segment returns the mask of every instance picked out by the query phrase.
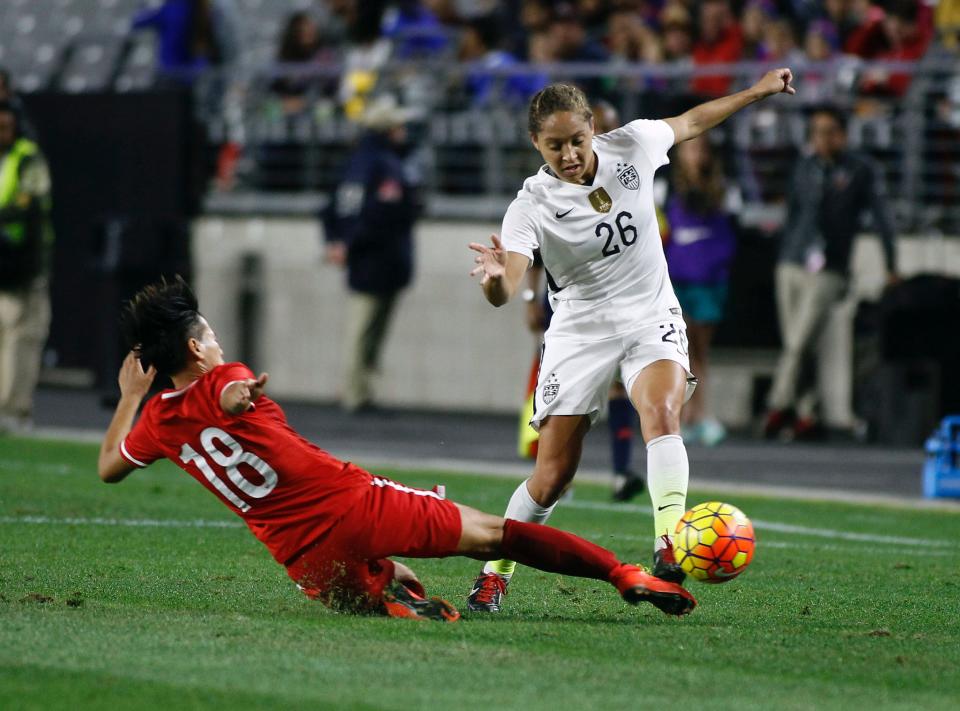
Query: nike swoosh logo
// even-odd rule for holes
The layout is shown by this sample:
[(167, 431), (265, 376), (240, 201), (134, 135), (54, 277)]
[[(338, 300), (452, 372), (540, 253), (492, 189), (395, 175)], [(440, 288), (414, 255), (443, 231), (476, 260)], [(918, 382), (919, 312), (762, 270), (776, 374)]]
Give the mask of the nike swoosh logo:
[(562, 213), (558, 211), (555, 214), (555, 215), (557, 219), (561, 219), (570, 213), (573, 209), (574, 208), (571, 208), (566, 211)]
[(657, 509), (659, 511), (665, 510), (663, 509), (673, 506), (679, 506), (679, 504), (673, 503), (674, 504), (670, 504), (662, 506), (658, 506)]

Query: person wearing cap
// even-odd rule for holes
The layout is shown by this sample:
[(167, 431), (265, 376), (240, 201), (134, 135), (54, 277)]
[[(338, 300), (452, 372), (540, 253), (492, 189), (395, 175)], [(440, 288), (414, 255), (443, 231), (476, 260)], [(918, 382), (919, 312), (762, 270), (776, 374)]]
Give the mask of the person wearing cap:
[(413, 230), (420, 211), (417, 172), (409, 159), (407, 123), (415, 117), (411, 110), (400, 106), (394, 98), (387, 96), (372, 100), (360, 120), (365, 132), (348, 158), (341, 179), (332, 192), (330, 202), (321, 215), (325, 233), (327, 262), (345, 268), (350, 292), (347, 320), (348, 333), (345, 340), (347, 372), (341, 402), (344, 409), (352, 413), (367, 411), (374, 406), (372, 381), (399, 294), (411, 281), (413, 274)]

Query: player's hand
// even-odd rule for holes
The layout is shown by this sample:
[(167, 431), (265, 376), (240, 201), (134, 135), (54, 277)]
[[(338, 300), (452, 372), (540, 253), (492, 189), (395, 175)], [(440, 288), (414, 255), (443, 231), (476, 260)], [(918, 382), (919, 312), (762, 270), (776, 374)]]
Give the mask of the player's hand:
[(793, 78), (792, 71), (788, 68), (779, 68), (768, 71), (755, 85), (756, 88), (763, 92), (765, 96), (781, 93), (786, 93), (792, 95), (796, 93), (796, 89), (791, 85)]
[(477, 255), (474, 260), (477, 265), (470, 273), (470, 277), (481, 275), (481, 285), (485, 285), (490, 280), (502, 278), (506, 272), (507, 253), (497, 235), (493, 234), (491, 238), (492, 248), (479, 243), (473, 242), (468, 245), (471, 250), (476, 251)]
[(326, 247), (324, 258), (326, 262), (335, 266), (344, 266), (347, 261), (347, 246), (342, 242), (329, 242)]
[(136, 351), (129, 351), (123, 362), (118, 377), (118, 382), (122, 397), (131, 397), (141, 401), (148, 392), (157, 372), (152, 364), (145, 372)]
[(224, 389), (221, 399), (221, 406), (224, 411), (233, 415), (239, 415), (248, 410), (256, 400), (262, 396), (269, 377), (267, 373), (261, 373), (258, 378), (251, 378), (234, 382)]

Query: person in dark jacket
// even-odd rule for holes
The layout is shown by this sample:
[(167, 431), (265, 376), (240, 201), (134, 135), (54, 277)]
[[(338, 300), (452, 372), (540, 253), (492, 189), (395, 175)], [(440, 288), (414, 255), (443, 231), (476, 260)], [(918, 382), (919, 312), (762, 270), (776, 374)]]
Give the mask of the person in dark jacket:
[(350, 413), (373, 407), (372, 379), (399, 294), (410, 282), (413, 275), (413, 229), (420, 210), (418, 184), (413, 165), (408, 158), (407, 123), (413, 117), (411, 111), (400, 107), (392, 97), (381, 97), (371, 102), (362, 119), (366, 131), (349, 157), (342, 177), (323, 216), (327, 246), (326, 261), (346, 267), (348, 286), (351, 292), (348, 313), (348, 335), (346, 340), (348, 372), (342, 395), (342, 406)]
[(815, 418), (816, 396), (812, 388), (802, 393), (799, 384), (802, 369), (816, 342), (831, 308), (846, 293), (852, 249), (864, 213), (869, 211), (883, 248), (888, 284), (897, 282), (895, 262), (895, 235), (882, 175), (868, 156), (848, 149), (845, 116), (833, 107), (821, 105), (812, 112), (809, 125), (810, 152), (799, 160), (792, 177), (788, 210), (775, 277), (778, 312), (783, 346), (769, 400), (763, 435), (771, 439), (792, 425), (794, 438), (806, 438), (818, 429)]
[(10, 103), (0, 102), (0, 432), (27, 428), (31, 422), (33, 393), (39, 374), (43, 347), (47, 337), (50, 319), (48, 279), (52, 234), (49, 218), (51, 184), (47, 165), (37, 144), (22, 135), (18, 113)]

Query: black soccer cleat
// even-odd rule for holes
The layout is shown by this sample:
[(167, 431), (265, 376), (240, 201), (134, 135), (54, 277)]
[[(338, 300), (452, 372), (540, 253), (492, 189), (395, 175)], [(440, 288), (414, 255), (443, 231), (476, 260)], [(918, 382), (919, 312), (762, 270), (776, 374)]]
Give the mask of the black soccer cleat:
[(503, 596), (507, 594), (508, 579), (496, 573), (481, 573), (476, 579), (472, 590), (468, 598), (467, 610), (474, 612), (500, 612)]
[(626, 502), (645, 490), (645, 484), (643, 478), (639, 475), (630, 471), (618, 472), (614, 474), (614, 484), (612, 494), (613, 500), (619, 502)]
[(656, 577), (665, 581), (677, 584), (682, 584), (686, 576), (682, 568), (676, 561), (674, 553), (672, 541), (666, 536), (660, 537), (665, 540), (666, 545), (658, 550), (655, 551), (653, 557), (654, 564), (651, 573)]
[(459, 612), (448, 602), (438, 597), (424, 598), (403, 584), (395, 581), (383, 592), (384, 607), (387, 615), (391, 617), (426, 620), (431, 620), (449, 623), (456, 622), (460, 616)]

